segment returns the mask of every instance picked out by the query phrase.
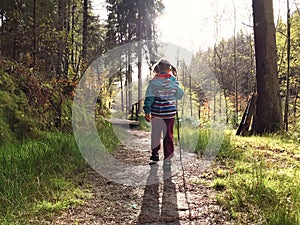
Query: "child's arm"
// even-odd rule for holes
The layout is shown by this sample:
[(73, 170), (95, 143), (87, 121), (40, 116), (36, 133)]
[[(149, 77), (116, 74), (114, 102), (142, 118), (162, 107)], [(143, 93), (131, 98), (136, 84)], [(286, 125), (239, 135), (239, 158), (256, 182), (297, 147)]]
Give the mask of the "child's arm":
[(172, 87), (172, 88), (176, 89), (176, 91), (175, 98), (179, 100), (180, 99), (183, 97), (184, 93), (184, 92), (181, 87), (180, 87), (178, 82), (175, 77), (173, 77), (169, 80), (171, 80), (170, 84)]
[(153, 103), (155, 98), (153, 93), (151, 85), (149, 84), (148, 88), (147, 86), (146, 97), (144, 101), (144, 104), (143, 109), (145, 113), (145, 117), (146, 121), (148, 121), (149, 123), (151, 116), (151, 106)]

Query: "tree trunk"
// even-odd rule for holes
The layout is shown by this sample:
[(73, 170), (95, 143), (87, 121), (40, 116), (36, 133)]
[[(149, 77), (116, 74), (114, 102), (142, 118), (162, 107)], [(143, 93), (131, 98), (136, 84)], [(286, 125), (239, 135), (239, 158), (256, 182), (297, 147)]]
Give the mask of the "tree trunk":
[(87, 37), (88, 21), (88, 0), (84, 0), (83, 5), (83, 25), (82, 42), (82, 54), (83, 62), (86, 57), (87, 47)]
[(34, 22), (33, 27), (33, 37), (34, 35), (33, 40), (33, 66), (36, 66), (37, 56), (37, 19), (36, 17), (37, 13), (36, 4), (36, 0), (34, 0), (33, 3), (33, 24)]
[(288, 126), (289, 120), (288, 122), (289, 106), (289, 101), (290, 83), (290, 54), (291, 46), (290, 48), (291, 39), (290, 30), (291, 32), (290, 25), (290, 13), (289, 0), (287, 0), (287, 65), (286, 84), (286, 92), (285, 101), (284, 120), (285, 130), (288, 131)]
[(4, 10), (1, 10), (1, 44), (0, 55), (4, 55), (4, 42), (3, 44), (4, 40)]
[(297, 93), (294, 100), (293, 114), (293, 115), (296, 119), (297, 107), (297, 102), (299, 97)]
[(238, 119), (238, 106), (239, 108), (238, 99), (238, 84), (237, 67), (237, 59), (236, 42), (236, 8), (234, 2), (235, 1), (232, 1), (234, 9), (234, 37), (233, 42), (234, 60), (234, 80), (235, 98), (235, 114), (236, 122)]
[(124, 94), (123, 79), (123, 75), (121, 69), (120, 71), (120, 75), (119, 73), (120, 78), (120, 82), (121, 94), (120, 92), (121, 96), (121, 109), (123, 113), (124, 111)]
[(257, 90), (258, 94), (256, 110), (256, 114), (253, 126), (254, 133), (260, 134), (282, 130), (282, 114), (281, 99), (279, 89), (279, 83), (277, 67), (276, 46), (275, 30), (273, 12), (273, 7), (272, 0), (253, 0), (254, 31), (256, 58), (256, 68)]
[(76, 5), (75, 4), (75, 0), (73, 0), (72, 3), (71, 21), (72, 24), (71, 25), (71, 62), (73, 71), (75, 71), (76, 67), (75, 56), (74, 50), (74, 46), (75, 38), (74, 40), (75, 26), (75, 9)]
[[(193, 115), (193, 111), (192, 98), (192, 87), (191, 76), (191, 72), (189, 75), (189, 91), (190, 97), (189, 95), (190, 105), (190, 113), (191, 119)], [(186, 67), (183, 68), (186, 69)]]

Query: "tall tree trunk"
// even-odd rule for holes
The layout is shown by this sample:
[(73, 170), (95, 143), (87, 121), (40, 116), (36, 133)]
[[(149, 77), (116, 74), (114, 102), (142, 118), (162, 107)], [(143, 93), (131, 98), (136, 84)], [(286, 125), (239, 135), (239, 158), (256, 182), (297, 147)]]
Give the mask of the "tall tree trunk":
[[(58, 58), (56, 64), (56, 73), (57, 79), (61, 79), (63, 74), (64, 74), (64, 58), (65, 44), (65, 40), (64, 38), (60, 38), (58, 44), (59, 49), (58, 52)], [(62, 35), (65, 28), (65, 16), (66, 18), (65, 12), (66, 8), (65, 1), (63, 0), (59, 0), (58, 3), (58, 14), (59, 18), (58, 25), (58, 30)]]
[(249, 88), (250, 86), (250, 91), (253, 93), (257, 91), (255, 79), (255, 73), (254, 58), (254, 54), (252, 42), (252, 38), (251, 37), (249, 41), (250, 53), (250, 57), (251, 61), (250, 62), (251, 64), (250, 69), (249, 73), (250, 71), (250, 77), (251, 75), (250, 81)]
[(290, 13), (289, 0), (287, 0), (287, 65), (286, 84), (286, 92), (285, 101), (284, 120), (285, 130), (288, 131), (288, 127), (289, 121), (288, 122), (289, 106), (289, 101), (290, 83), (290, 54), (291, 46), (290, 48), (291, 39), (290, 30), (291, 32), (290, 26), (291, 28)]
[(33, 37), (34, 35), (33, 40), (33, 66), (36, 66), (37, 56), (37, 19), (36, 17), (37, 13), (36, 4), (36, 0), (34, 0), (33, 3), (33, 24), (34, 22), (33, 27)]
[(75, 0), (72, 0), (72, 4), (71, 21), (71, 62), (73, 70), (74, 72), (76, 68), (75, 56), (74, 49), (74, 40), (75, 24), (75, 11), (76, 5)]
[(132, 100), (133, 96), (132, 95), (133, 91), (132, 90), (132, 67), (131, 63), (132, 57), (131, 59), (132, 52), (130, 47), (128, 48), (127, 57), (127, 67), (126, 76), (127, 86), (126, 84), (127, 92), (126, 90), (127, 95), (126, 114), (126, 116), (128, 116), (131, 109), (132, 103), (133, 105)]
[(82, 55), (83, 61), (86, 57), (87, 49), (87, 36), (88, 32), (87, 34), (88, 26), (88, 0), (84, 0), (83, 3), (83, 28), (82, 32), (83, 30), (82, 37)]
[(235, 98), (235, 114), (236, 122), (238, 119), (238, 105), (239, 107), (238, 100), (238, 85), (237, 68), (237, 64), (236, 41), (236, 8), (234, 2), (235, 1), (232, 1), (234, 9), (234, 37), (233, 42), (234, 60), (234, 80)]
[(4, 10), (1, 10), (1, 41), (0, 39), (1, 43), (0, 55), (4, 55), (4, 42), (3, 44), (4, 40)]
[(138, 114), (141, 113), (142, 97), (142, 42), (141, 44), (142, 39), (141, 34), (142, 30), (142, 6), (141, 1), (138, 1), (138, 25), (137, 29), (138, 41), (138, 78)]
[[(189, 91), (190, 97), (189, 95), (190, 105), (190, 113), (191, 119), (193, 115), (193, 111), (192, 98), (192, 84), (191, 80), (192, 82), (191, 77), (191, 72), (189, 75)], [(184, 66), (184, 70), (186, 70), (186, 66)]]
[(65, 41), (66, 44), (64, 58), (64, 73), (65, 77), (67, 77), (69, 72), (70, 56), (70, 44), (68, 40), (68, 37), (70, 33), (71, 27), (71, 0), (67, 0), (67, 10), (65, 29), (67, 30), (67, 34), (65, 38), (66, 38)]
[(120, 74), (119, 73), (120, 79), (120, 84), (121, 88), (120, 86), (121, 90), (121, 94), (120, 92), (121, 95), (120, 98), (121, 96), (121, 109), (123, 113), (124, 111), (124, 93), (123, 80), (123, 76), (121, 68), (119, 72)]
[(293, 114), (294, 117), (296, 117), (297, 109), (297, 103), (299, 96), (297, 92), (294, 100)]
[(256, 115), (253, 124), (253, 132), (260, 134), (282, 130), (282, 114), (281, 99), (279, 89), (279, 83), (277, 67), (276, 44), (275, 31), (272, 0), (253, 0), (254, 31), (256, 58), (256, 68), (257, 90), (258, 94), (256, 110)]

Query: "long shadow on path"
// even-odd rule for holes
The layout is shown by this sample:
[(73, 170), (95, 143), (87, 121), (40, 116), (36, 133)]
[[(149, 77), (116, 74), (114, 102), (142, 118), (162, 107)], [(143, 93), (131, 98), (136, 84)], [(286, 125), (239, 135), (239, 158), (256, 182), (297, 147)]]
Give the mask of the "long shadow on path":
[(138, 220), (138, 224), (149, 225), (158, 225), (163, 224), (176, 225), (180, 225), (179, 218), (178, 208), (177, 204), (176, 185), (172, 182), (171, 173), (171, 164), (164, 163), (163, 168), (163, 175), (164, 181), (162, 187), (162, 199), (160, 205), (159, 178), (157, 174), (159, 168), (158, 164), (151, 165), (150, 173), (147, 179), (147, 184), (145, 188), (141, 210)]

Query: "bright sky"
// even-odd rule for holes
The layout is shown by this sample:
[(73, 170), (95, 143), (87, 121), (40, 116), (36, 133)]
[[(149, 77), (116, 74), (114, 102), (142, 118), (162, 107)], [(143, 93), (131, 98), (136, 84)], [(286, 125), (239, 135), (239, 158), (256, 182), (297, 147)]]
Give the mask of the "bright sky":
[[(227, 39), (234, 35), (234, 6), (236, 9), (236, 23), (237, 31), (241, 29), (245, 30), (245, 32), (252, 32), (252, 28), (249, 27), (252, 25), (252, 0), (162, 0), (165, 5), (165, 9), (162, 15), (156, 21), (159, 31), (159, 41), (168, 42), (172, 43), (189, 50), (195, 52), (200, 48), (204, 50), (223, 38)], [(286, 13), (286, 0), (273, 0), (275, 24), (279, 13), (283, 15)], [(104, 0), (93, 0), (93, 5), (95, 8), (95, 13), (99, 15), (102, 19), (106, 19), (106, 10), (102, 8)], [(300, 0), (290, 0), (291, 5)]]
[[(213, 1), (209, 0), (185, 0), (183, 1), (163, 0), (166, 7), (164, 13), (157, 21), (158, 27), (162, 34), (162, 40), (171, 42), (182, 46), (192, 51), (197, 51), (200, 47), (204, 49), (208, 46), (212, 46), (217, 41), (221, 39), (221, 37), (226, 38), (233, 36), (234, 32), (234, 7), (231, 0), (226, 0), (226, 5), (224, 0), (217, 0)], [(241, 23), (250, 24), (251, 1), (241, 0), (235, 0), (236, 7), (238, 12), (244, 11), (246, 13), (242, 16), (239, 12), (237, 16), (237, 26), (240, 27), (247, 28)]]

